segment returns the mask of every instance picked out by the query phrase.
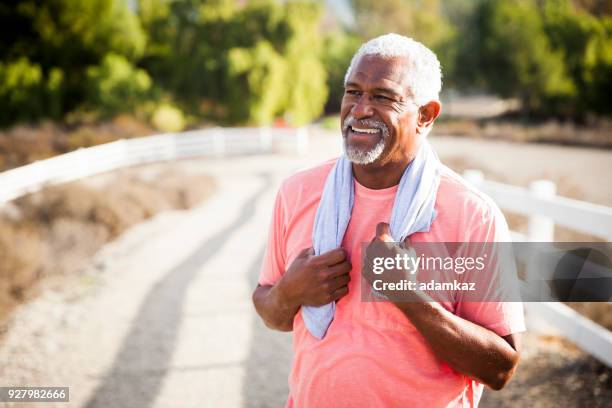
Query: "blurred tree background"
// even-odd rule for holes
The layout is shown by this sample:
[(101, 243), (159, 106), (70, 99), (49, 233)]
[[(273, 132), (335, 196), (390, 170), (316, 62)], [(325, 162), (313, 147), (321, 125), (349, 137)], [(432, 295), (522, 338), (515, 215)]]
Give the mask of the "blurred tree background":
[(386, 32), (396, 32), (413, 37), (436, 51), (442, 63), (445, 87), (465, 92), (486, 92), (520, 101), (522, 114), (582, 121), (588, 115), (611, 116), (612, 84), (612, 1), (596, 0), (345, 0), (353, 19), (338, 19), (329, 1), (231, 0), (25, 0), (0, 3), (0, 22), (4, 30), (0, 43), (0, 127), (47, 118), (60, 122), (86, 114), (101, 120), (122, 113), (134, 114), (165, 130), (178, 130), (188, 123), (250, 124), (265, 125), (281, 119), (292, 125), (301, 125), (339, 109), (344, 74), (353, 53), (364, 40)]

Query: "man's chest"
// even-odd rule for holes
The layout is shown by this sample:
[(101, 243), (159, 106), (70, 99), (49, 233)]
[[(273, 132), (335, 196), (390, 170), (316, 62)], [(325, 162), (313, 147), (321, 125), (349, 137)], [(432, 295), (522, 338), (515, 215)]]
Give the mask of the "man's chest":
[[(361, 244), (370, 242), (375, 237), (376, 225), (380, 222), (389, 222), (393, 204), (393, 200), (367, 200), (356, 197), (348, 226), (343, 238), (341, 247), (346, 250), (354, 267), (359, 261)], [(312, 229), (318, 204), (318, 201), (305, 208), (298, 209), (302, 212), (299, 222), (293, 222), (287, 232), (285, 242), (286, 264), (290, 265), (293, 260), (299, 254), (301, 250), (312, 246)]]

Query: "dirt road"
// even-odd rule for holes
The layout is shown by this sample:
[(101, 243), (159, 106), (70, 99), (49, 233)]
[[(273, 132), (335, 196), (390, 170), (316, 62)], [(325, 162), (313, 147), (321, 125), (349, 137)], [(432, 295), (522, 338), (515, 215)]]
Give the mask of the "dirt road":
[[(89, 268), (60, 290), (47, 291), (42, 296), (18, 310), (0, 348), (0, 385), (45, 385), (70, 386), (70, 403), (45, 404), (60, 407), (281, 407), (287, 395), (286, 381), (291, 359), (291, 335), (267, 330), (255, 315), (249, 296), (255, 283), (263, 250), (274, 196), (280, 181), (294, 170), (332, 156), (339, 151), (338, 140), (319, 133), (311, 141), (311, 153), (305, 156), (257, 156), (199, 160), (152, 166), (173, 166), (206, 172), (215, 176), (219, 186), (217, 194), (201, 205), (189, 211), (163, 213), (130, 230), (98, 253)], [(443, 138), (434, 138), (433, 142), (442, 157), (466, 166), (481, 167), (518, 184), (549, 174), (580, 186), (584, 198), (611, 205), (612, 153), (572, 148), (553, 148), (549, 146), (528, 146)], [(590, 392), (591, 383), (586, 383), (573, 392)], [(538, 350), (539, 339), (532, 339), (532, 350)], [(560, 348), (557, 355), (566, 355), (566, 348)], [(514, 399), (520, 390), (507, 395)], [(501, 403), (493, 399), (490, 406)]]

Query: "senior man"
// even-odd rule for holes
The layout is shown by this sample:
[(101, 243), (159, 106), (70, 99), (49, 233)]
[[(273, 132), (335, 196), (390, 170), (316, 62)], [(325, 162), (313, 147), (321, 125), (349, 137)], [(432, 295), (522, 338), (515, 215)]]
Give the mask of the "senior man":
[(490, 242), (509, 241), (507, 225), (499, 209), (487, 198), (472, 188), (448, 168), (440, 164), (425, 138), (440, 112), (439, 92), (441, 87), (440, 65), (434, 53), (420, 43), (396, 34), (388, 34), (369, 41), (357, 51), (347, 71), (341, 113), (344, 156), (293, 175), (284, 181), (276, 199), (267, 247), (257, 287), (252, 295), (255, 308), (269, 328), (293, 332), (294, 357), (289, 382), (288, 407), (370, 407), (419, 406), (434, 407), (477, 406), (485, 384), (498, 391), (509, 381), (518, 363), (520, 348), (519, 332), (524, 331), (522, 303), (500, 302), (448, 302), (414, 301), (363, 302), (361, 295), (361, 244), (369, 242)]

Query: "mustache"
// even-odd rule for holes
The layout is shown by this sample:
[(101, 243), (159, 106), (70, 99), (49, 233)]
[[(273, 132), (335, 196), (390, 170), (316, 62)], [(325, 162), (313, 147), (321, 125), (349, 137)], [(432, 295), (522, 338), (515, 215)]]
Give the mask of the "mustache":
[(388, 129), (385, 123), (379, 120), (371, 119), (366, 119), (358, 120), (353, 117), (349, 115), (345, 120), (342, 126), (343, 133), (346, 133), (349, 127), (354, 126), (359, 127), (372, 128), (380, 130), (384, 137), (384, 135), (388, 134)]

